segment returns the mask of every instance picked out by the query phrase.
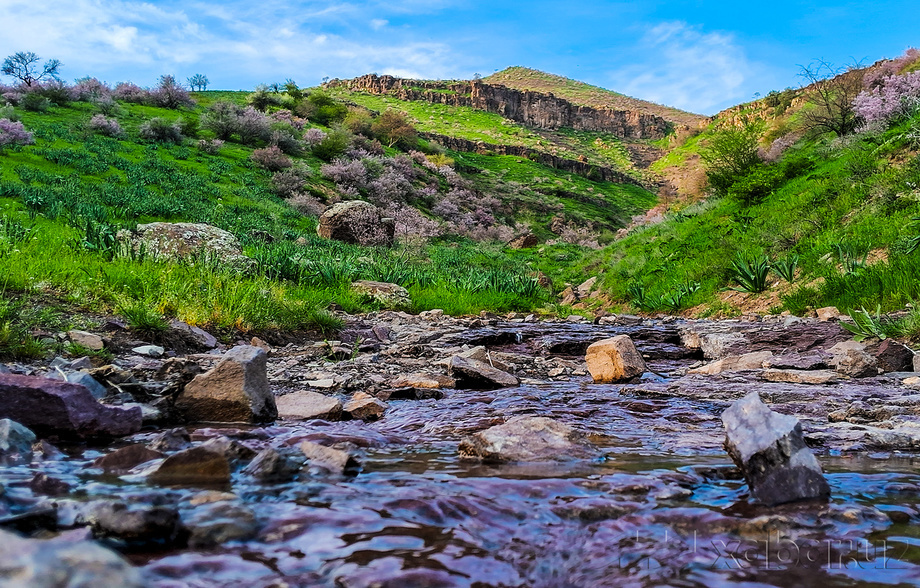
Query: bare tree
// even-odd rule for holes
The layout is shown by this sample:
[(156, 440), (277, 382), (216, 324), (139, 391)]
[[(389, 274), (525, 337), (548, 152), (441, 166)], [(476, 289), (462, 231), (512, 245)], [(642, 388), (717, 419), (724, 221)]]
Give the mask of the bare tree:
[(44, 66), (39, 70), (38, 62), (41, 60), (34, 52), (18, 52), (5, 58), (2, 67), (2, 73), (18, 79), (27, 86), (29, 87), (45, 78), (52, 79), (58, 79), (58, 69), (63, 65), (58, 59), (51, 59), (45, 62)]
[(863, 89), (863, 78), (865, 71), (859, 63), (837, 68), (824, 60), (818, 60), (807, 66), (802, 66), (800, 75), (808, 84), (804, 87), (806, 103), (810, 106), (802, 110), (801, 121), (806, 130), (830, 131), (840, 136), (853, 132), (859, 124), (859, 118), (854, 108), (853, 101)]
[(209, 81), (207, 77), (203, 74), (195, 74), (187, 79), (190, 88), (194, 90), (197, 88), (200, 91), (206, 90), (207, 86), (209, 85)]

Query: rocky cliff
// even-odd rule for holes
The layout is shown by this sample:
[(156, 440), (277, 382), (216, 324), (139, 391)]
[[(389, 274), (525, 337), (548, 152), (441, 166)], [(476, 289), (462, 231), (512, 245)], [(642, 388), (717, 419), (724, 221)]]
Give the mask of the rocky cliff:
[(348, 80), (332, 80), (326, 84), (331, 87), (343, 87), (349, 90), (381, 95), (391, 95), (402, 100), (421, 100), (455, 106), (465, 106), (498, 114), (506, 118), (532, 127), (550, 129), (565, 127), (589, 131), (608, 132), (625, 139), (658, 139), (665, 136), (672, 128), (673, 124), (658, 116), (628, 110), (598, 109), (577, 105), (548, 93), (518, 90), (477, 80), (450, 82), (437, 82), (413, 80), (371, 74)]

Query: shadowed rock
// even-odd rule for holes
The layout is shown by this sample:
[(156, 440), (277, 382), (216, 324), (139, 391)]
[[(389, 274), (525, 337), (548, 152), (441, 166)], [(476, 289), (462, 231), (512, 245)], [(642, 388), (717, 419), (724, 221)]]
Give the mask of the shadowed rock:
[(230, 465), (228, 459), (220, 454), (203, 447), (196, 447), (175, 454), (167, 458), (150, 476), (150, 483), (165, 485), (225, 484), (230, 482)]
[(456, 355), (449, 360), (448, 367), (449, 373), (456, 381), (456, 387), (462, 389), (473, 389), (490, 390), (508, 387), (519, 386), (519, 380), (514, 376), (491, 366), (485, 362)]
[(175, 408), (188, 422), (240, 422), (255, 423), (272, 421), (277, 418), (277, 407), (269, 386), (266, 370), (267, 355), (263, 349), (251, 346), (237, 346), (230, 350), (213, 369), (194, 378), (176, 399)]
[(723, 413), (722, 420), (726, 430), (725, 449), (742, 471), (754, 498), (767, 505), (773, 505), (809, 499), (827, 499), (830, 495), (830, 488), (815, 457), (805, 444), (800, 423), (793, 417), (776, 413), (763, 404), (757, 392), (752, 392), (742, 399), (735, 402)]
[(98, 458), (93, 462), (92, 467), (103, 469), (105, 472), (118, 473), (127, 472), (138, 465), (159, 458), (166, 457), (163, 453), (149, 449), (143, 444), (138, 443), (123, 447), (113, 452)]
[(141, 430), (142, 414), (140, 407), (125, 409), (101, 405), (84, 386), (40, 377), (8, 374), (0, 374), (0, 418), (9, 418), (27, 427), (40, 436), (77, 437), (83, 438), (110, 437), (128, 435)]
[(0, 465), (7, 465), (26, 464), (31, 461), (33, 454), (32, 446), (36, 439), (35, 434), (26, 427), (9, 419), (0, 419)]
[(317, 228), (317, 234), (321, 237), (358, 245), (375, 246), (387, 246), (393, 243), (395, 232), (395, 224), (392, 219), (385, 219), (381, 217), (380, 210), (372, 204), (358, 200), (335, 203), (320, 216)]
[(619, 335), (615, 337), (598, 341), (589, 346), (586, 353), (586, 360), (588, 369), (595, 383), (613, 383), (627, 380), (640, 375), (647, 370), (645, 362), (629, 335)]
[(355, 473), (359, 467), (358, 462), (348, 453), (344, 451), (309, 441), (305, 441), (301, 443), (300, 448), (303, 454), (308, 460), (310, 466), (317, 466), (335, 474)]
[(554, 461), (596, 457), (597, 451), (586, 442), (583, 434), (567, 425), (546, 417), (517, 417), (507, 422), (476, 433), (462, 440), (459, 447), (461, 458), (477, 458), (487, 462), (542, 461)]
[(142, 505), (130, 506), (121, 502), (102, 500), (88, 504), (81, 518), (91, 526), (95, 537), (109, 537), (136, 544), (155, 542), (169, 542), (176, 538), (181, 529), (178, 511), (171, 507)]

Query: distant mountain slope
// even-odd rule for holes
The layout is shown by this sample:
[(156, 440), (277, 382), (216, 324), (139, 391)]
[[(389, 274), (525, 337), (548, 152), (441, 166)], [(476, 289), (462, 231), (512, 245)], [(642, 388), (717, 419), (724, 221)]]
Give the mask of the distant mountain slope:
[(490, 84), (497, 84), (523, 91), (528, 90), (553, 94), (558, 97), (566, 99), (574, 104), (587, 106), (598, 109), (604, 108), (635, 111), (660, 117), (670, 122), (695, 128), (708, 117), (634, 98), (609, 90), (560, 76), (529, 68), (514, 66), (481, 79)]

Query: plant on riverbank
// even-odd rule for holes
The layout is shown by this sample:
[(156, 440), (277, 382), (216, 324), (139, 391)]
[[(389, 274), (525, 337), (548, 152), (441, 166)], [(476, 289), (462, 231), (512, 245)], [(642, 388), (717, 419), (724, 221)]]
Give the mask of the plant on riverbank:
[(770, 267), (776, 274), (790, 284), (794, 282), (795, 278), (795, 273), (798, 266), (799, 256), (792, 254), (787, 257), (775, 260)]
[(769, 260), (765, 254), (759, 254), (747, 255), (739, 253), (732, 262), (732, 278), (739, 286), (738, 290), (746, 292), (755, 293), (763, 292), (767, 286), (767, 281), (768, 273), (771, 267)]
[(853, 322), (852, 324), (844, 321), (839, 324), (854, 334), (854, 340), (858, 341), (862, 341), (869, 338), (877, 338), (883, 340), (887, 338), (886, 330), (889, 322), (887, 318), (882, 315), (881, 310), (880, 304), (876, 309), (874, 316), (863, 307), (857, 310), (855, 309), (850, 310), (849, 315)]

